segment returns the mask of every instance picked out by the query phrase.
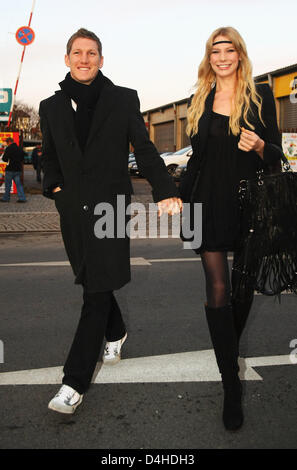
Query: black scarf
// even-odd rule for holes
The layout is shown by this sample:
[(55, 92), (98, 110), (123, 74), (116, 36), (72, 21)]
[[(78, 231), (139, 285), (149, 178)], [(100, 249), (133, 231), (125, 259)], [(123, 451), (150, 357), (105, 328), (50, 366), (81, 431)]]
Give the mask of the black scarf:
[(75, 101), (77, 105), (77, 109), (75, 113), (75, 127), (76, 133), (81, 150), (84, 151), (90, 129), (95, 108), (105, 81), (102, 72), (99, 70), (97, 75), (90, 85), (86, 85), (76, 81), (71, 76), (70, 72), (66, 75), (65, 80), (59, 83), (62, 90), (68, 96)]

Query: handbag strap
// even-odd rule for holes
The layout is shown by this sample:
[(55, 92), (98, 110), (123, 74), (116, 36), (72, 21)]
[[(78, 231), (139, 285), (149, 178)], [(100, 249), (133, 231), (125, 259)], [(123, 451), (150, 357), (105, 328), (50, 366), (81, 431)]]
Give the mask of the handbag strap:
[[(283, 163), (283, 166), (284, 172), (293, 172), (293, 170), (288, 160), (283, 151), (282, 151), (281, 155), (281, 159)], [(258, 182), (258, 185), (263, 185), (264, 183), (263, 178), (265, 174), (264, 168), (260, 168), (256, 173)], [(245, 193), (244, 189), (242, 189), (240, 196), (240, 197), (244, 199)]]
[(283, 163), (283, 167), (285, 172), (289, 171), (293, 171), (291, 166), (287, 158), (283, 152), (282, 151), (281, 159)]
[[(293, 171), (288, 160), (283, 151), (281, 153), (281, 159), (283, 163), (283, 165), (284, 171)], [(274, 144), (269, 144), (271, 145), (279, 150), (279, 146), (277, 146)]]

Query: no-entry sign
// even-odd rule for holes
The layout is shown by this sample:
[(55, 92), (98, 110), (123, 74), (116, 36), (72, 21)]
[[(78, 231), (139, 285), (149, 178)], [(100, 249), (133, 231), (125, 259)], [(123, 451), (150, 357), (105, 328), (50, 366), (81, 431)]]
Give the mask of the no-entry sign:
[(24, 46), (25, 46), (31, 45), (35, 38), (35, 34), (33, 30), (33, 29), (28, 26), (21, 26), (17, 31), (15, 36), (18, 43)]

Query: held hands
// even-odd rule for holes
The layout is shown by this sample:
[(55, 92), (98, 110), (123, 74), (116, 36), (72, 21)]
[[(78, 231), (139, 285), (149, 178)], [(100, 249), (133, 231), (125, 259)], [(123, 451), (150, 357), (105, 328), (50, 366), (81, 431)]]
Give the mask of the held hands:
[[(183, 207), (182, 199), (178, 198), (174, 197), (175, 198), (170, 198), (162, 200), (157, 203), (158, 207), (158, 216), (160, 216), (164, 213), (169, 213), (167, 214), (172, 215), (180, 213)], [(53, 193), (57, 193), (55, 192), (61, 191), (61, 187), (57, 187), (53, 189)]]
[(248, 152), (253, 150), (262, 158), (263, 158), (263, 154), (265, 142), (254, 132), (246, 129), (242, 127), (241, 130), (240, 140), (238, 144), (238, 148), (243, 151)]
[(162, 200), (157, 203), (158, 207), (158, 216), (160, 217), (163, 213), (167, 213), (170, 215), (178, 214), (181, 212), (183, 205), (182, 200), (179, 198), (173, 197), (175, 198), (170, 198)]

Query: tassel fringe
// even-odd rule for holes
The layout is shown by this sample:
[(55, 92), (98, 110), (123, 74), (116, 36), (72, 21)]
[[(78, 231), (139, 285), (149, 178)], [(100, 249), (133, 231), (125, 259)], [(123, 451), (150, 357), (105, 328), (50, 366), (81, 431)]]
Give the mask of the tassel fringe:
[(297, 294), (297, 174), (289, 171), (275, 175), (260, 176), (256, 179), (242, 182), (240, 188), (241, 222), (241, 231), (237, 260), (232, 268), (241, 274), (235, 297), (243, 298), (246, 291), (252, 287), (257, 291), (265, 295), (279, 295), (286, 290)]

